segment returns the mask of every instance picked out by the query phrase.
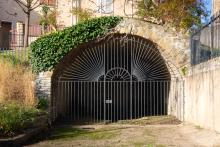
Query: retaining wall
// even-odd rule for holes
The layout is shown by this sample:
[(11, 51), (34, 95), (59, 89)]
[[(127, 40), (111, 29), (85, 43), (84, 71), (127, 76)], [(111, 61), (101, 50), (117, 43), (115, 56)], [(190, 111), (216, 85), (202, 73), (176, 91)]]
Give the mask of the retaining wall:
[(220, 132), (220, 58), (217, 58), (204, 63), (200, 64), (191, 68), (190, 71), (189, 75), (185, 79), (185, 107), (184, 118), (186, 122), (190, 122), (202, 127), (214, 130)]

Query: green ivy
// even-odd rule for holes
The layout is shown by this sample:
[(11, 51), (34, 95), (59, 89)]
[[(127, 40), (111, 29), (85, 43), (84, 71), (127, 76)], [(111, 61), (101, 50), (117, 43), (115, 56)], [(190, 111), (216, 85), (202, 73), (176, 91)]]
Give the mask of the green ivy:
[(46, 35), (38, 39), (34, 42), (31, 45), (31, 51), (30, 55), (33, 71), (38, 72), (47, 71), (52, 70), (69, 51), (75, 48), (79, 45), (82, 44), (99, 37), (105, 34), (109, 31), (109, 29), (113, 28), (123, 19), (120, 17), (115, 17), (112, 16), (108, 17), (104, 17), (96, 18), (85, 21), (84, 21), (73, 26), (65, 29), (61, 31), (55, 32), (48, 35)]

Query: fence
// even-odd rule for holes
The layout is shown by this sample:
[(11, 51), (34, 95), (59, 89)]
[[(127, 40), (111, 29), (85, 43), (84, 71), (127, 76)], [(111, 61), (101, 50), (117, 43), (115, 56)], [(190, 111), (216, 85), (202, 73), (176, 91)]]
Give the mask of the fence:
[[(0, 29), (0, 55), (10, 55), (15, 57), (19, 60), (27, 61), (28, 59), (28, 48), (25, 48), (24, 45), (24, 35), (23, 31), (11, 30), (10, 31), (8, 30)], [(30, 26), (29, 28), (29, 32), (28, 41), (29, 45), (34, 41), (40, 36), (43, 34), (41, 26), (37, 25), (33, 26)], [(51, 32), (53, 28), (49, 27), (47, 28), (46, 28), (45, 32)]]
[(220, 56), (220, 12), (219, 12), (212, 17), (210, 22), (198, 31), (195, 32), (191, 37), (191, 64), (194, 65), (201, 63), (213, 58)]
[(73, 121), (100, 122), (104, 121), (105, 122), (112, 122), (120, 120), (135, 119), (147, 116), (163, 115), (167, 115), (168, 107), (167, 109), (168, 103), (170, 87), (170, 81), (101, 81), (97, 82), (87, 81), (59, 81), (58, 86), (58, 90), (56, 102), (57, 111), (59, 116), (62, 115), (64, 119), (69, 119)]

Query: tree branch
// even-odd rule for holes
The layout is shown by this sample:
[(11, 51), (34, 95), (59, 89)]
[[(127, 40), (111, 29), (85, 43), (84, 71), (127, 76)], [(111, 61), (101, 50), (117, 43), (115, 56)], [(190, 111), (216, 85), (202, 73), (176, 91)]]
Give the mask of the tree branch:
[[(30, 7), (31, 11), (35, 9), (41, 5), (40, 1), (38, 0), (36, 0), (32, 5), (33, 0), (31, 3), (31, 9)], [(44, 0), (44, 1), (45, 1), (46, 0)]]
[[(26, 10), (27, 9), (27, 5), (24, 4), (23, 2), (21, 2), (20, 0), (14, 0), (20, 7), (23, 10), (24, 13), (27, 13), (27, 10)], [(26, 7), (24, 8), (24, 7)], [(26, 9), (25, 8), (26, 8)]]

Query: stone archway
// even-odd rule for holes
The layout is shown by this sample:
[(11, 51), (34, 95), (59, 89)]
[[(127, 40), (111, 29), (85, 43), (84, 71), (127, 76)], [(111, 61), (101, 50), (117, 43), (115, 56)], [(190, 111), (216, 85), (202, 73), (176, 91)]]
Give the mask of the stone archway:
[(188, 67), (190, 64), (190, 56), (189, 35), (178, 32), (177, 31), (173, 29), (168, 27), (155, 24), (149, 22), (141, 21), (136, 19), (124, 18), (124, 19), (115, 29), (116, 32), (130, 34), (140, 36), (146, 39), (148, 39), (155, 43), (161, 54), (166, 61), (168, 67), (172, 78), (177, 78), (182, 79), (181, 70), (182, 67)]
[[(120, 33), (123, 34), (123, 33), (130, 34), (134, 36), (138, 36), (150, 41), (155, 45), (159, 52), (160, 56), (164, 59), (165, 63), (170, 75), (171, 79), (169, 99), (168, 114), (174, 115), (178, 117), (179, 119), (183, 120), (183, 103), (184, 105), (183, 98), (183, 86), (181, 82), (179, 82), (182, 78), (181, 72), (181, 68), (188, 65), (189, 61), (189, 45), (187, 36), (181, 34), (171, 30), (167, 30), (162, 27), (158, 25), (140, 21), (132, 19), (124, 19), (116, 28), (115, 30)], [(45, 80), (45, 75), (48, 77), (46, 82), (48, 85), (51, 77), (52, 81), (52, 91), (56, 91), (58, 85), (57, 81), (62, 78), (62, 74), (63, 68), (68, 66), (68, 64), (71, 60), (77, 56), (78, 50), (82, 50), (87, 48), (96, 42), (91, 41), (94, 43), (87, 43), (80, 46), (65, 57), (65, 60), (62, 60), (52, 73), (47, 74), (43, 73), (40, 74), (39, 79), (41, 82)], [(56, 98), (56, 94), (52, 92), (51, 98), (52, 106), (53, 120), (57, 115), (57, 109), (55, 104)], [(46, 88), (40, 91), (46, 91), (50, 95), (50, 88)], [(98, 43), (102, 43), (107, 40), (103, 40)], [(99, 81), (103, 77), (98, 76)], [(137, 78), (134, 74), (133, 79)]]
[[(67, 55), (63, 59), (57, 66), (54, 71), (52, 78), (54, 87), (52, 99), (53, 101), (52, 106), (55, 106), (56, 117), (61, 115), (76, 120), (86, 119), (105, 120), (112, 120), (136, 118), (151, 115), (163, 115), (168, 114), (168, 100), (171, 100), (170, 84), (171, 78), (170, 71), (168, 70), (166, 60), (162, 57), (156, 44), (149, 40), (135, 35), (123, 34), (113, 34), (102, 40), (95, 40), (85, 44), (73, 50)], [(120, 90), (116, 91), (115, 88)], [(117, 114), (121, 112), (123, 114)], [(77, 87), (76, 89), (72, 87)]]

